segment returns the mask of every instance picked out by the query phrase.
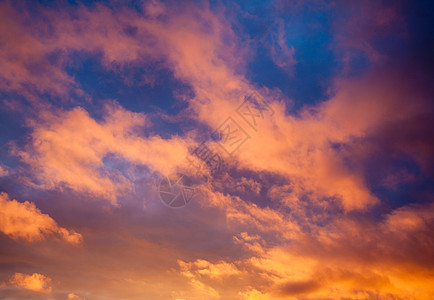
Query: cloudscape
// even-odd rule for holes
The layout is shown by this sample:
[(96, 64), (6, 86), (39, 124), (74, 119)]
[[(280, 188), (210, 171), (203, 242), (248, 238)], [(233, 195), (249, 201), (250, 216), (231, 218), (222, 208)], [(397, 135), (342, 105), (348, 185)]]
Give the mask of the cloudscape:
[(228, 1), (116, 0), (98, 1), (0, 0), (0, 299), (92, 299), (209, 300), (434, 299), (434, 5), (429, 1), (328, 1), (322, 0)]

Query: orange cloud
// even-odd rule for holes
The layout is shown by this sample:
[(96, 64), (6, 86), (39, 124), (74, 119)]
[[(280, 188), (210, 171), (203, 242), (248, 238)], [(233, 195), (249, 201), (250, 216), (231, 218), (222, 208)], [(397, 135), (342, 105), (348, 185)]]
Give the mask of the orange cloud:
[[(247, 230), (233, 237), (235, 242), (243, 246), (244, 254), (250, 257), (240, 259), (235, 257), (220, 259), (213, 263), (206, 259), (197, 259), (190, 262), (178, 261), (181, 275), (214, 291), (221, 297), (231, 299), (237, 295), (245, 299), (307, 299), (330, 298), (364, 299), (369, 298), (392, 299), (430, 299), (434, 275), (431, 270), (434, 260), (431, 249), (433, 240), (430, 229), (434, 220), (432, 204), (420, 205), (411, 205), (397, 209), (384, 216), (381, 221), (375, 221), (367, 217), (359, 219), (340, 214), (328, 221), (326, 225), (316, 226), (314, 215), (309, 222), (304, 222), (307, 217), (300, 207), (294, 207), (292, 213), (282, 214), (281, 218), (271, 222), (272, 212), (267, 208), (261, 208), (254, 205), (240, 205), (238, 197), (225, 196), (218, 193), (209, 193), (205, 198), (221, 209), (225, 211), (226, 225), (235, 231)], [(300, 230), (297, 221), (289, 219), (288, 214), (303, 222), (304, 230)], [(280, 234), (270, 234), (280, 225)], [(278, 246), (272, 244), (278, 238)], [(249, 212), (248, 218), (242, 216)]]
[(68, 111), (58, 112), (59, 116), (49, 113), (45, 119), (45, 123), (35, 123), (32, 138), (32, 144), (24, 151), (15, 151), (22, 159), (33, 167), (42, 183), (39, 187), (50, 189), (65, 186), (75, 190), (103, 197), (115, 204), (118, 196), (133, 191), (133, 178), (127, 178), (120, 172), (107, 169), (104, 164), (104, 158), (109, 155), (126, 159), (127, 162), (136, 165), (146, 165), (153, 171), (168, 174), (178, 166), (186, 164), (187, 142), (175, 136), (167, 141), (158, 136), (142, 137), (138, 129), (145, 127), (146, 119), (144, 114), (130, 112), (117, 105), (107, 105), (107, 114), (102, 122), (92, 119), (84, 109), (78, 108)]
[(183, 271), (187, 277), (192, 277), (193, 273), (192, 272), (212, 278), (216, 278), (230, 276), (239, 274), (240, 272), (237, 267), (231, 264), (224, 262), (220, 262), (216, 264), (213, 264), (208, 261), (199, 259), (192, 263), (186, 263), (182, 261), (177, 261)]
[(59, 236), (68, 243), (77, 244), (82, 241), (82, 236), (72, 230), (68, 230), (59, 226), (48, 214), (42, 214), (40, 210), (36, 208), (35, 204), (28, 202), (21, 203), (15, 200), (10, 200), (6, 193), (0, 193), (0, 231), (5, 234), (15, 239), (21, 238), (31, 242), (33, 241), (45, 239), (47, 235), (54, 234)]
[(387, 229), (398, 234), (406, 234), (422, 230), (427, 226), (427, 223), (434, 221), (434, 204), (422, 209), (420, 206), (413, 206), (409, 205), (398, 209), (389, 214), (387, 219), (385, 225)]
[[(182, 5), (183, 14), (179, 14), (178, 7), (172, 7), (156, 2), (150, 2), (144, 6), (145, 16), (129, 9), (116, 11), (98, 3), (91, 8), (83, 6), (62, 11), (46, 9), (42, 11), (43, 18), (31, 20), (32, 27), (27, 26), (28, 20), (7, 3), (0, 4), (3, 22), (0, 28), (0, 51), (2, 59), (0, 59), (0, 87), (4, 90), (17, 92), (25, 95), (30, 99), (37, 99), (34, 92), (47, 93), (65, 98), (72, 91), (81, 96), (85, 95), (78, 85), (63, 69), (69, 60), (68, 56), (74, 52), (85, 52), (93, 54), (102, 54), (102, 64), (109, 69), (116, 69), (132, 62), (139, 64), (153, 60), (159, 60), (174, 71), (176, 77), (184, 80), (195, 81), (194, 87), (199, 96), (206, 101), (207, 97), (227, 97), (226, 89), (238, 89), (242, 86), (246, 86), (245, 80), (232, 69), (242, 67), (245, 62), (246, 49), (240, 49), (233, 43), (235, 36), (228, 23), (223, 21), (223, 16), (218, 16), (211, 12), (208, 6)], [(47, 58), (54, 53), (60, 58), (56, 61), (51, 61)], [(51, 33), (41, 29), (53, 25)], [(162, 20), (161, 16), (171, 16)], [(224, 87), (223, 93), (218, 92)]]
[(181, 273), (188, 278), (189, 278), (191, 286), (204, 297), (211, 298), (220, 298), (220, 294), (213, 288), (207, 285), (201, 281), (201, 277), (205, 277), (218, 280), (232, 276), (236, 276), (241, 273), (235, 265), (224, 262), (213, 264), (208, 261), (199, 259), (192, 263), (188, 263), (178, 260), (178, 263), (181, 269)]
[(85, 298), (79, 296), (73, 293), (69, 293), (67, 297), (67, 299), (72, 299), (85, 300)]
[[(141, 61), (146, 57), (152, 58), (161, 57), (179, 79), (189, 82), (194, 88), (196, 96), (189, 104), (199, 120), (216, 129), (227, 116), (233, 115), (243, 96), (256, 89), (242, 77), (247, 50), (241, 47), (229, 25), (219, 16), (212, 13), (207, 6), (201, 8), (193, 7), (181, 14), (175, 14), (170, 7), (152, 2), (145, 7), (148, 12), (147, 18), (143, 18), (129, 11), (116, 15), (108, 9), (99, 5), (92, 11), (83, 8), (84, 16), (92, 13), (92, 18), (84, 17), (69, 24), (68, 17), (56, 18), (65, 43), (73, 48), (87, 50), (102, 49), (106, 61), (121, 64), (131, 61)], [(313, 112), (307, 111), (298, 118), (285, 115), (285, 106), (280, 103), (271, 104), (276, 112), (272, 120), (266, 120), (261, 125), (260, 132), (256, 133), (236, 157), (242, 167), (257, 170), (264, 170), (281, 173), (292, 180), (299, 190), (310, 190), (315, 197), (337, 197), (345, 210), (364, 209), (378, 201), (369, 191), (362, 176), (349, 170), (344, 164), (341, 157), (333, 149), (331, 143), (351, 143), (354, 138), (364, 137), (367, 131), (383, 120), (387, 108), (377, 101), (381, 94), (376, 95), (373, 100), (372, 94), (359, 93), (357, 84), (349, 83), (334, 98), (313, 109)], [(100, 187), (107, 186), (108, 194), (113, 195), (117, 188), (103, 178), (95, 178), (86, 181), (93, 184), (87, 188), (97, 190), (98, 194), (104, 193)], [(95, 20), (104, 20), (111, 37), (119, 42), (106, 42)], [(135, 28), (135, 39), (123, 33), (120, 29), (126, 26)], [(81, 32), (80, 28), (86, 28), (86, 36), (78, 38), (77, 32)], [(278, 96), (264, 89), (265, 94), (273, 99)], [(164, 23), (158, 16), (170, 16)], [(122, 49), (130, 49), (127, 56)], [(353, 95), (357, 95), (356, 99), (349, 101)], [(278, 39), (283, 46), (282, 35)], [(149, 39), (155, 43), (149, 45)], [(265, 160), (258, 157), (268, 157)], [(243, 120), (236, 120), (243, 124)], [(364, 83), (358, 85), (365, 87)], [(379, 91), (374, 89), (372, 93)]]
[(41, 274), (35, 273), (31, 275), (20, 273), (15, 273), (9, 282), (11, 285), (29, 290), (42, 293), (47, 293), (47, 294), (52, 292), (52, 287), (50, 286), (52, 279)]
[[(258, 171), (275, 172), (286, 177), (291, 184), (293, 196), (298, 197), (308, 194), (310, 199), (337, 199), (345, 211), (358, 210), (366, 210), (380, 201), (372, 194), (360, 166), (363, 156), (368, 157), (370, 149), (362, 142), (376, 135), (376, 130), (390, 126), (395, 123), (409, 122), (423, 114), (427, 104), (423, 101), (408, 103), (407, 99), (414, 96), (411, 89), (395, 90), (396, 85), (404, 85), (404, 79), (379, 69), (371, 72), (362, 77), (355, 79), (341, 80), (336, 83), (336, 95), (314, 107), (307, 107), (297, 116), (287, 115), (285, 106), (277, 101), (270, 104), (274, 112), (273, 116), (265, 114), (263, 119), (257, 117), (258, 131), (254, 131), (235, 111), (242, 102), (242, 98), (225, 100), (214, 98), (214, 105), (220, 108), (205, 112), (199, 112), (210, 126), (214, 126), (222, 114), (233, 116), (241, 127), (249, 133), (250, 139), (235, 153), (233, 158), (227, 158), (228, 162), (234, 161), (238, 168)], [(426, 149), (411, 149), (407, 152), (416, 158), (421, 154), (421, 167), (426, 162)], [(405, 110), (399, 109), (405, 105)]]

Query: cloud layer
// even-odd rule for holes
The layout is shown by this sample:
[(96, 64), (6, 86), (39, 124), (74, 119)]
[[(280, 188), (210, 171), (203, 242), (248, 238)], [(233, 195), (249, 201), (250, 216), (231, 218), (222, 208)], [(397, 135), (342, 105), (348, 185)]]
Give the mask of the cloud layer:
[[(44, 4), (5, 1), (0, 4), (0, 85), (2, 140), (0, 168), (0, 265), (0, 294), (6, 298), (69, 299), (430, 299), (433, 289), (434, 208), (432, 183), (434, 178), (431, 71), (428, 67), (432, 45), (426, 42), (418, 6), (404, 0), (393, 4), (305, 1), (265, 3), (210, 3), (149, 1)], [(190, 178), (195, 197), (184, 208), (172, 209), (162, 204), (159, 197), (159, 183), (167, 175), (181, 173)], [(211, 170), (210, 157), (218, 159), (220, 169)], [(192, 167), (191, 157), (204, 168), (199, 172)]]

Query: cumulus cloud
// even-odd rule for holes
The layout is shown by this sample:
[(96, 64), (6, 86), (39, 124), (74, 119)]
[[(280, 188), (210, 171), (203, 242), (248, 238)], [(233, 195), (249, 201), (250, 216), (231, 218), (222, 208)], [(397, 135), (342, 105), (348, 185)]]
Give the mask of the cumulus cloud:
[(0, 231), (14, 239), (24, 239), (30, 242), (47, 239), (47, 236), (54, 234), (67, 242), (73, 244), (79, 244), (82, 240), (82, 236), (74, 231), (59, 226), (49, 215), (41, 213), (34, 203), (28, 202), (21, 203), (16, 200), (11, 200), (6, 193), (0, 193), (0, 204), (1, 208), (0, 213)]

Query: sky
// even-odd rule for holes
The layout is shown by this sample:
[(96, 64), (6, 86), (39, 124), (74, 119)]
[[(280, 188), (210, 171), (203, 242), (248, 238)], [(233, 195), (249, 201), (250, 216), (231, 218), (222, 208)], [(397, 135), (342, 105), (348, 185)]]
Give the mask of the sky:
[(82, 299), (221, 300), (432, 299), (434, 292), (434, 23), (434, 4), (429, 1), (281, 1), (155, 1), (121, 0), (95, 1), (0, 1), (0, 299)]

